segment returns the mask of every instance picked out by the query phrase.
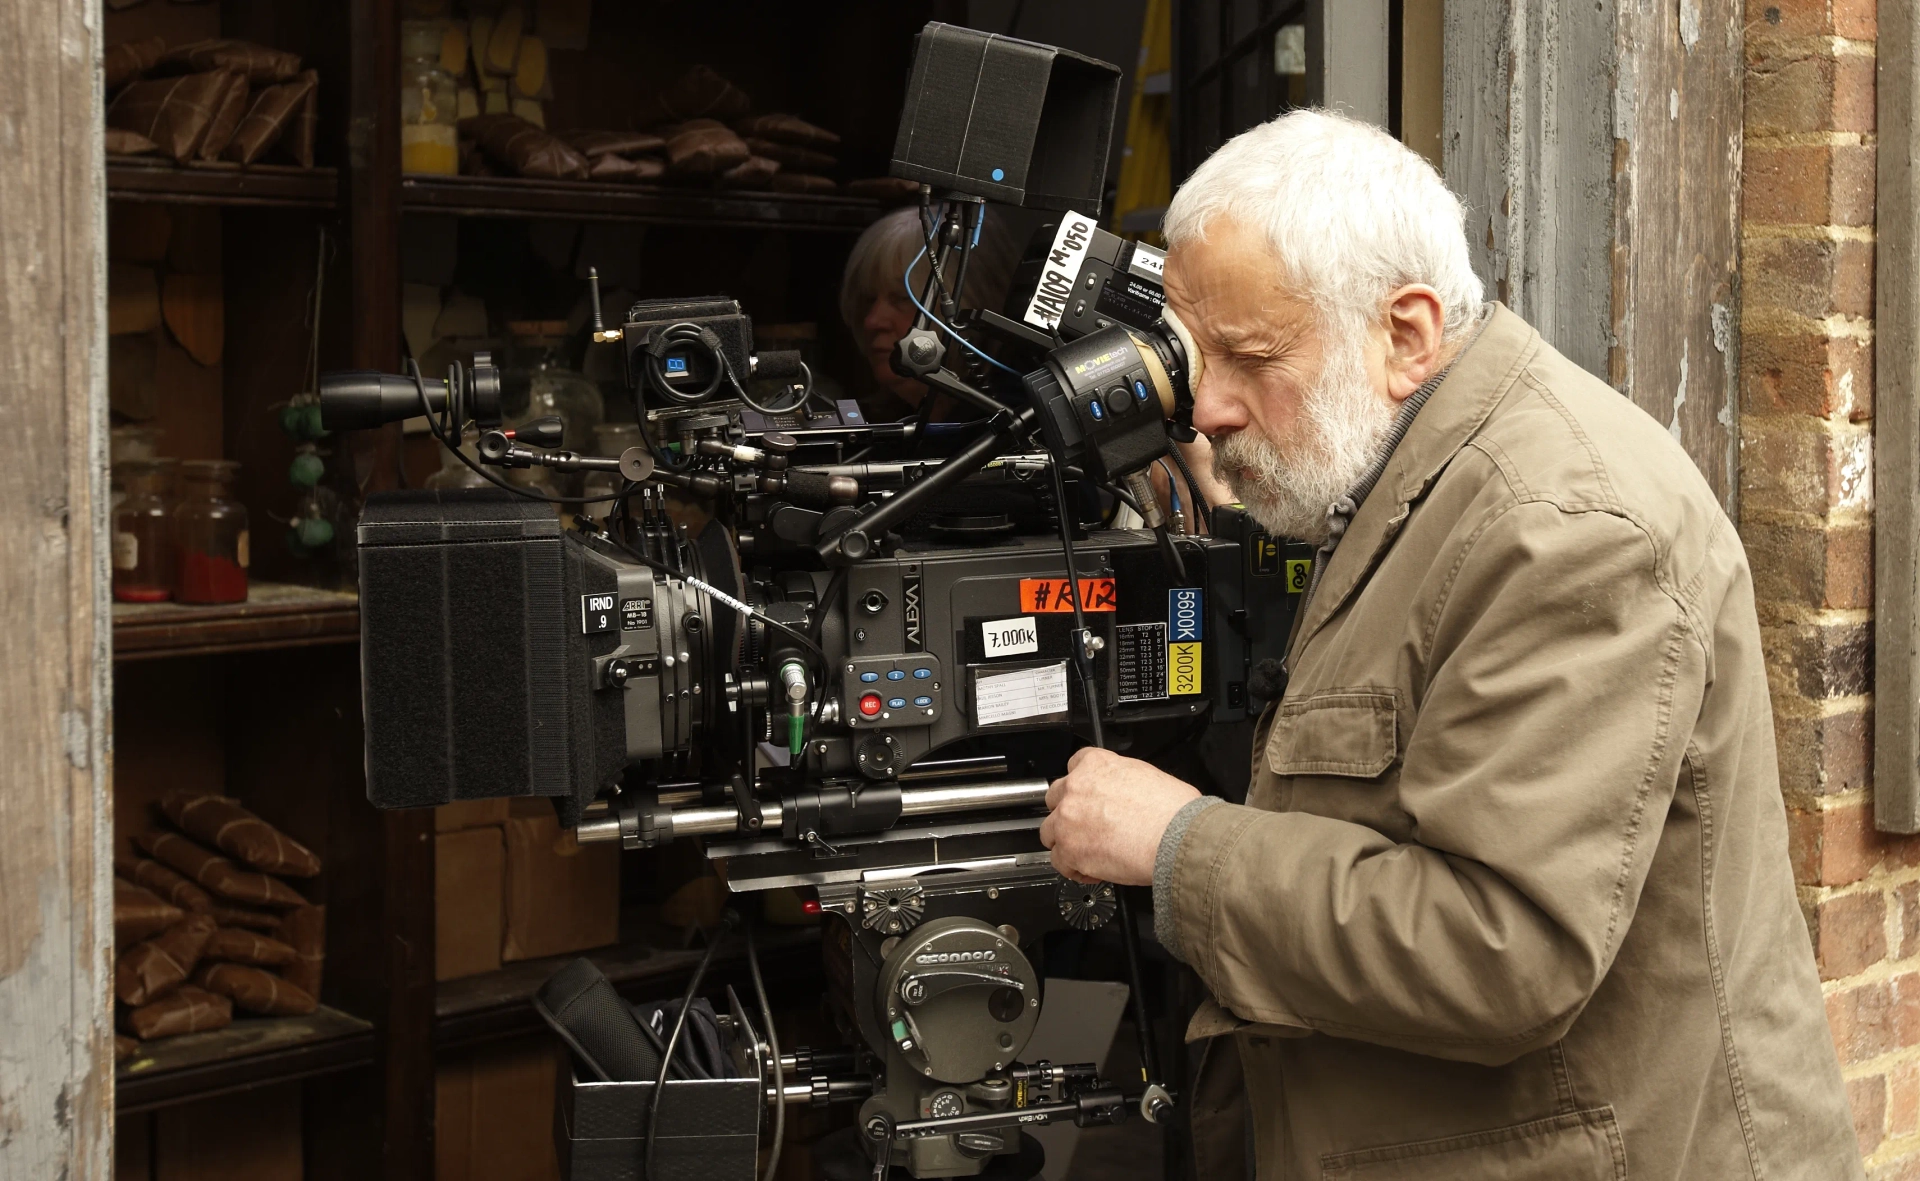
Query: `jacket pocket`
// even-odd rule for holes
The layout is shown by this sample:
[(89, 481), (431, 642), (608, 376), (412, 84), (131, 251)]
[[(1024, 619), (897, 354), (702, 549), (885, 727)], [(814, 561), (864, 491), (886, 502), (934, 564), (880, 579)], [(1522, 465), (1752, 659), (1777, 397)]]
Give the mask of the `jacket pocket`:
[(1322, 1181), (1425, 1181), (1442, 1178), (1481, 1181), (1627, 1181), (1625, 1147), (1610, 1105), (1481, 1132), (1322, 1156)]
[(1265, 753), (1268, 768), (1276, 775), (1336, 775), (1372, 778), (1381, 774), (1398, 758), (1396, 694), (1388, 689), (1347, 689), (1321, 693), (1293, 701), (1282, 702), (1270, 728)]

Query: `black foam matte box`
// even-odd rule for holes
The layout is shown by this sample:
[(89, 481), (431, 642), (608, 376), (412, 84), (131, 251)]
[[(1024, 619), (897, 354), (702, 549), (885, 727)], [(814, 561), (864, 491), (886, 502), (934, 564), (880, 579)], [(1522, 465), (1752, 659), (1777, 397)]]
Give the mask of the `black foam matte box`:
[(524, 795), (571, 796), (590, 723), (569, 695), (568, 558), (553, 506), (494, 490), (428, 491), (380, 493), (368, 498), (358, 529), (363, 698), (368, 798), (378, 808), (425, 806), (460, 800)]
[(1033, 208), (1099, 213), (1118, 98), (1120, 69), (1112, 64), (1062, 49), (931, 21), (917, 36), (914, 61), (890, 170), (893, 175), (945, 189)]

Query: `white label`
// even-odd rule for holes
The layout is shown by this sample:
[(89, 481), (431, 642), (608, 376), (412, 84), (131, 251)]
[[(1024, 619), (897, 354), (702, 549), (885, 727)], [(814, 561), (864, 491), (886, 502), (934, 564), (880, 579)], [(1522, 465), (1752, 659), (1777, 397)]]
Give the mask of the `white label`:
[(112, 537), (112, 552), (114, 568), (131, 572), (138, 566), (139, 544), (136, 534), (128, 532), (113, 532)]
[(999, 673), (980, 673), (976, 679), (974, 694), (977, 726), (988, 726), (1043, 716), (1065, 714), (1068, 709), (1066, 666), (1063, 662), (1044, 667)]
[(241, 530), (236, 543), (236, 560), (238, 565), (243, 568), (250, 567), (250, 533), (246, 530)]
[(1034, 616), (1022, 617), (983, 622), (981, 626), (984, 655), (989, 658), (1038, 652), (1037, 627)]
[(1070, 211), (1064, 214), (1024, 319), (1030, 324), (1050, 331), (1054, 329), (1065, 312), (1085, 256), (1091, 244), (1096, 225), (1092, 219)]
[(1136, 243), (1128, 267), (1129, 271), (1143, 278), (1148, 279), (1157, 284), (1164, 283), (1165, 253), (1156, 248), (1142, 243)]

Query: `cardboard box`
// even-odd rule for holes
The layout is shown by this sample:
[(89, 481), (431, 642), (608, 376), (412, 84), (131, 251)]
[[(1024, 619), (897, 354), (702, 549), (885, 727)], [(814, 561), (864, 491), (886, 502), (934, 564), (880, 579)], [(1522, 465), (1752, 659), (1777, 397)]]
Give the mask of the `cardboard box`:
[(551, 1038), (543, 1035), (440, 1057), (436, 1073), (435, 1181), (558, 1181), (559, 1171), (554, 1145), (554, 1089), (558, 1060)]
[(617, 942), (619, 921), (620, 850), (617, 844), (578, 845), (550, 811), (544, 815), (512, 815), (503, 827), (506, 847), (506, 915), (501, 960), (512, 961), (571, 953)]
[(505, 857), (504, 838), (500, 827), (486, 827), (439, 833), (436, 837), (436, 980), (444, 981), (499, 968), (503, 931)]
[(224, 1095), (161, 1109), (156, 1115), (153, 1160), (153, 1181), (302, 1181), (303, 1159), (300, 1083), (291, 1083)]
[(436, 831), (445, 832), (499, 825), (507, 819), (509, 812), (507, 798), (465, 801), (443, 805), (435, 808)]

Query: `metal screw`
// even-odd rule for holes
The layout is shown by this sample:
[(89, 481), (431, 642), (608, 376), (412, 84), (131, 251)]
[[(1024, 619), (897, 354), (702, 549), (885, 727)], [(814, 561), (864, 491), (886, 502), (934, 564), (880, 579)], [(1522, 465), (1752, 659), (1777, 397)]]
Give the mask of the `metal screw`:
[(999, 891), (997, 887), (989, 887), (986, 893), (988, 898), (992, 900), (997, 900), (999, 896)]

